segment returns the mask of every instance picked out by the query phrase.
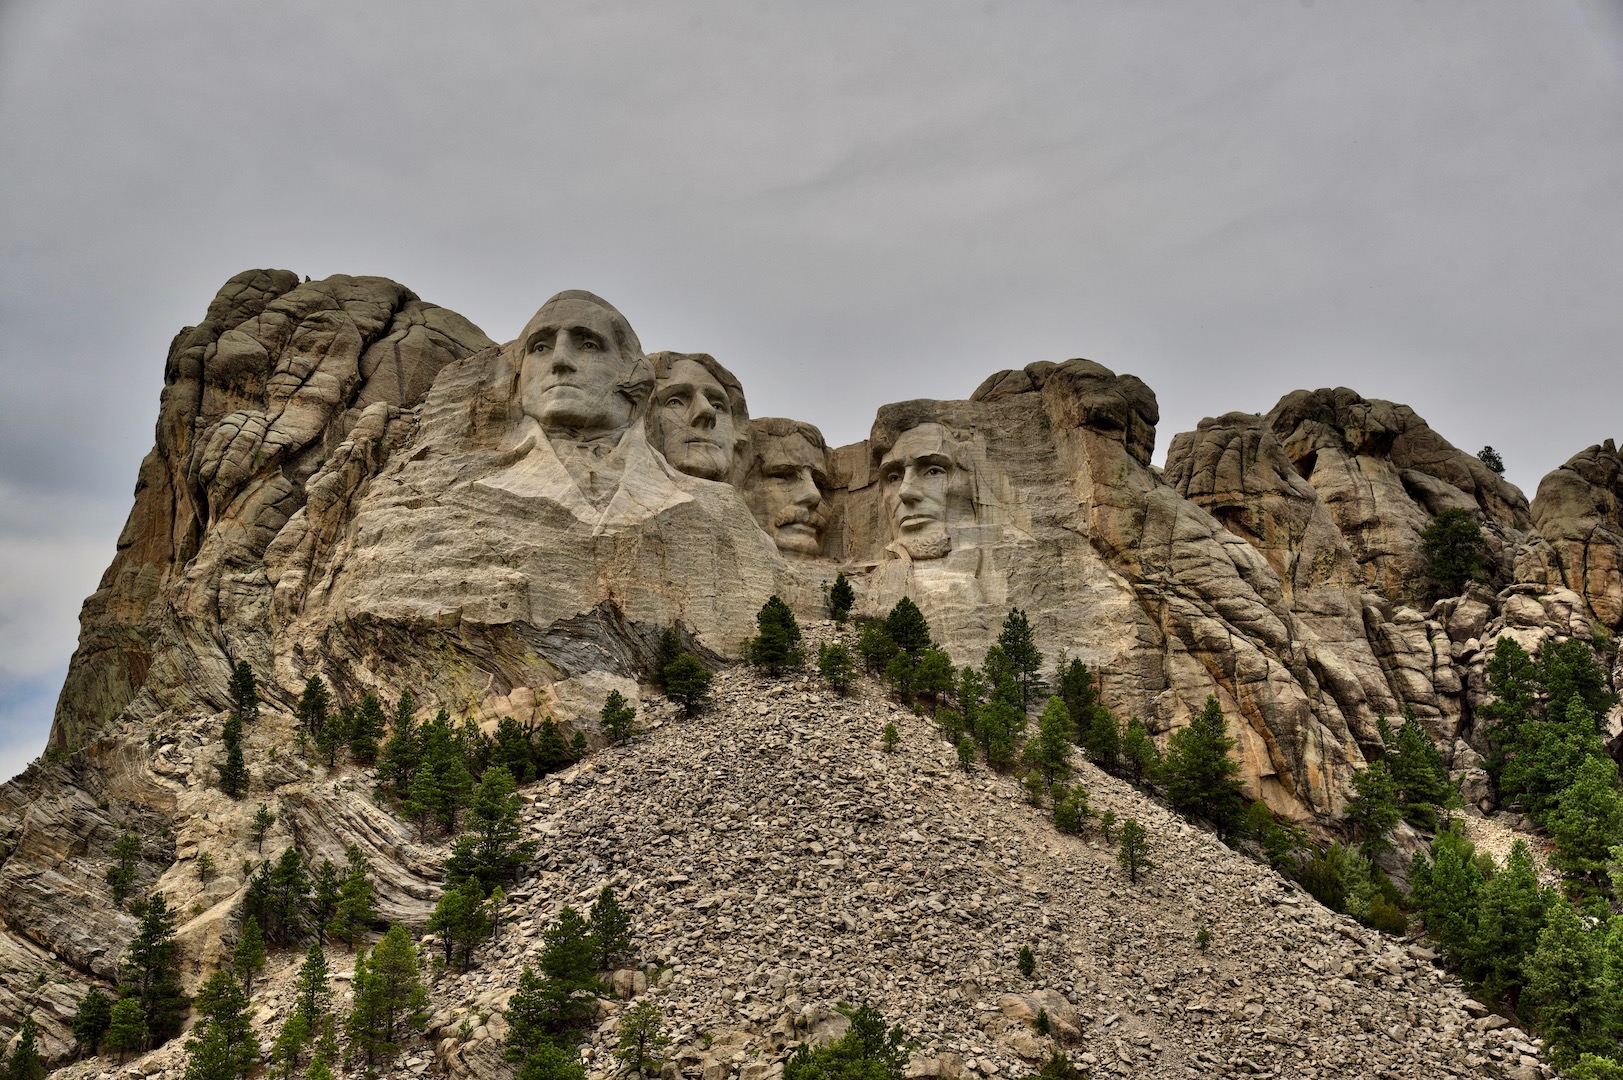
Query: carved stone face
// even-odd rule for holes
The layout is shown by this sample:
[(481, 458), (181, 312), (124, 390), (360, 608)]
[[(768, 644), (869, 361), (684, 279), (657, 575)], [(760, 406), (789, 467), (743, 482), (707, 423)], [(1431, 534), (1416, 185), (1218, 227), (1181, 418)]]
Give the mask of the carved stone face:
[(767, 530), (780, 550), (794, 554), (815, 555), (820, 553), (827, 520), (823, 491), (828, 484), (824, 451), (799, 432), (777, 437), (757, 437), (757, 474), (753, 479), (750, 502), (763, 528)]
[(520, 384), (521, 405), (525, 413), (537, 420), (545, 430), (587, 436), (628, 428), (635, 411), (635, 401), (619, 390), (631, 375), (639, 357), (625, 355), (615, 335), (615, 313), (589, 301), (570, 298), (549, 300), (526, 328)]
[(688, 474), (711, 480), (726, 480), (731, 473), (738, 436), (727, 391), (704, 366), (692, 360), (682, 359), (672, 364), (667, 378), (661, 380), (655, 390), (654, 409), (659, 448), (673, 467)]
[(905, 431), (883, 457), (879, 467), (885, 506), (891, 518), (894, 539), (915, 561), (942, 558), (951, 550), (951, 537), (948, 531), (949, 510), (966, 479), (953, 460), (949, 434), (941, 424), (925, 423)]

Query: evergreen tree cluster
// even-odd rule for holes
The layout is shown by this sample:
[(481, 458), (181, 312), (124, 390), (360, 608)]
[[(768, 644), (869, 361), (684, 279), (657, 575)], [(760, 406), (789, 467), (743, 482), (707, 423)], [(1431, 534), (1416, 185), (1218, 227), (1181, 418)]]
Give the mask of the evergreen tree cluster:
[(317, 869), (308, 865), (293, 846), (287, 847), (275, 862), (262, 861), (250, 877), (244, 904), (245, 920), (268, 944), (297, 947), (313, 936), (324, 945), (330, 937), (353, 947), (378, 921), (369, 863), (357, 846), (349, 846), (344, 867), (339, 868), (326, 858)]
[(178, 947), (174, 939), (176, 923), (162, 892), (148, 896), (140, 906), (140, 924), (120, 964), (116, 998), (111, 998), (94, 987), (82, 997), (71, 1026), (79, 1054), (114, 1053), (122, 1060), (126, 1055), (158, 1046), (179, 1033), (191, 1001), (181, 990)]
[[(519, 1064), (518, 1077), (534, 1078), (568, 1076), (583, 1080), (576, 1049), (597, 1016), (597, 998), (606, 989), (598, 974), (617, 960), (630, 956), (633, 946), (630, 919), (619, 904), (612, 887), (604, 887), (586, 917), (567, 904), (544, 932), (538, 972), (526, 963), (521, 972), (517, 990), (509, 1003), (506, 1016), (509, 1027), (505, 1042), (507, 1059)], [(630, 1049), (623, 1040), (620, 1047), (638, 1054), (654, 1054), (663, 1037), (657, 1015), (643, 1017), (636, 1026)]]
[(1490, 722), (1491, 749), (1486, 763), (1501, 805), (1519, 805), (1549, 833), (1557, 848), (1552, 860), (1577, 892), (1617, 896), (1619, 883), (1609, 869), (1618, 862), (1611, 849), (1623, 844), (1623, 797), (1616, 763), (1605, 753), (1600, 734), (1600, 721), (1617, 701), (1589, 643), (1577, 638), (1543, 646), (1535, 662), (1511, 637), (1500, 637), (1487, 666), (1487, 688), (1495, 699), (1482, 710)]
[(1623, 1066), (1623, 917), (1592, 898), (1575, 903), (1539, 882), (1529, 845), (1518, 839), (1502, 866), (1477, 850), (1459, 830), (1452, 828), (1439, 832), (1427, 853), (1416, 854), (1410, 866), (1411, 899), (1446, 960), (1483, 998), (1538, 1022), (1552, 1062), (1561, 1067), (1573, 1066), (1582, 1055), (1595, 1055), (1594, 1068)]

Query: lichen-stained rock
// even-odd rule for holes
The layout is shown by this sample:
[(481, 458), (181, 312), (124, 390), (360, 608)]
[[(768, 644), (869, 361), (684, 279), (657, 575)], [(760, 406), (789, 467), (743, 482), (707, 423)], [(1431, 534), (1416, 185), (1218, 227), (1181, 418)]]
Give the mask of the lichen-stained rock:
[(1582, 597), (1590, 616), (1609, 629), (1623, 629), (1623, 458), (1610, 438), (1603, 443), (1588, 447), (1542, 479), (1533, 503), (1531, 515), (1539, 537), (1522, 553), (1517, 565), (1517, 579), (1547, 586), (1564, 585)]
[(1517, 532), (1526, 529), (1531, 513), (1522, 493), (1475, 458), (1448, 443), (1408, 406), (1363, 397), (1345, 388), (1290, 392), (1267, 415), (1268, 423), (1298, 473), (1316, 489), (1364, 570), (1368, 586), (1393, 599), (1419, 599), (1415, 588), (1425, 575), (1419, 536), (1433, 515), (1449, 507), (1469, 508), (1485, 525), (1503, 576), (1508, 578)]
[[(224, 688), (225, 651), (270, 666), (270, 585), (262, 559), (268, 546), (305, 504), (308, 483), (352, 434), (351, 429), (372, 410), (414, 405), (443, 366), (490, 344), (477, 327), (384, 278), (338, 276), (306, 283), (287, 270), (256, 270), (237, 275), (223, 287), (200, 324), (183, 330), (171, 344), (154, 448), (141, 466), (133, 508), (111, 566), (81, 614), (81, 639), (57, 708), (51, 745), (64, 750), (76, 748), (147, 688), (140, 710), (147, 717), (193, 693), (205, 699)], [(345, 477), (352, 486), (364, 482), (351, 471)]]

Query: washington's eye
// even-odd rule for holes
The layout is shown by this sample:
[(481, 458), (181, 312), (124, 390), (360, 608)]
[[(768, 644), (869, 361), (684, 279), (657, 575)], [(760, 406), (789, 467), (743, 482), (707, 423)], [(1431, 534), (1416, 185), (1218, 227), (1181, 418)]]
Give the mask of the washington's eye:
[(601, 351), (601, 344), (590, 338), (583, 338), (578, 347), (582, 351)]

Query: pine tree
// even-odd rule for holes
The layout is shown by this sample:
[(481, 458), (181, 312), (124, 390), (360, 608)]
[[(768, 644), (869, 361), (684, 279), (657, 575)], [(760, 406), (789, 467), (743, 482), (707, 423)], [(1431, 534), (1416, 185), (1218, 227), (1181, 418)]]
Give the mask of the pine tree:
[[(1088, 793), (1082, 785), (1078, 784), (1073, 786), (1056, 785), (1053, 790), (1054, 805), (1053, 812), (1055, 826), (1058, 831), (1072, 834), (1081, 832), (1090, 814)], [(1106, 842), (1111, 840), (1106, 830)]]
[(636, 709), (632, 707), (618, 690), (610, 690), (599, 715), (603, 732), (612, 746), (626, 741), (636, 734)]
[(886, 664), (884, 674), (886, 680), (896, 692), (899, 701), (905, 704), (912, 704), (916, 691), (917, 661), (913, 655), (899, 649)]
[(1352, 776), (1352, 784), (1356, 795), (1347, 805), (1346, 817), (1359, 836), (1362, 852), (1371, 856), (1390, 849), (1389, 834), (1402, 818), (1402, 812), (1398, 805), (1398, 789), (1384, 761), (1376, 760)]
[(1118, 863), (1128, 874), (1130, 882), (1136, 884), (1140, 874), (1155, 867), (1149, 856), (1148, 833), (1136, 819), (1129, 818), (1122, 824), (1119, 836)]
[(204, 851), (198, 854), (195, 864), (199, 882), (206, 887), (211, 880), (216, 876), (216, 866), (214, 858), (211, 853)]
[(572, 763), (584, 760), (590, 754), (590, 748), (584, 731), (576, 729), (569, 742), (569, 758)]
[(427, 1023), (429, 998), (421, 980), (418, 952), (412, 937), (403, 926), (394, 922), (370, 954), (358, 953), (353, 985), (354, 1002), (346, 1027), (353, 1053), (364, 1057), (369, 1067), (394, 1058), (406, 1037), (422, 1030)]
[(470, 808), (469, 831), (455, 840), (445, 868), (447, 882), (459, 883), (471, 877), (477, 878), (485, 890), (515, 880), (519, 869), (533, 857), (539, 845), (537, 841), (522, 839), (524, 832), (520, 819), (521, 801), (510, 773), (502, 766), (492, 766), (482, 777)]
[(861, 656), (865, 670), (870, 674), (877, 675), (884, 672), (890, 660), (898, 650), (883, 622), (864, 622), (858, 631), (857, 644), (857, 652)]
[(343, 879), (330, 859), (324, 858), (320, 866), (312, 876), (312, 886), (309, 907), (309, 923), (316, 930), (318, 944), (327, 944), (326, 934), (330, 931), (330, 924), (337, 912), (343, 885)]
[(303, 1014), (296, 1010), (287, 1016), (275, 1039), (270, 1054), (270, 1061), (283, 1080), (290, 1080), (302, 1061), (310, 1039), (310, 1026)]
[(1179, 812), (1190, 817), (1199, 816), (1213, 823), (1223, 837), (1229, 835), (1238, 824), (1245, 805), (1241, 784), (1238, 778), (1239, 764), (1228, 756), (1236, 742), (1227, 734), (1225, 717), (1215, 696), (1209, 696), (1201, 713), (1186, 727), (1173, 734), (1163, 769), (1168, 799)]
[(222, 969), (210, 976), (199, 989), (196, 1004), (200, 1019), (193, 1029), (194, 1037), (188, 1040), (186, 1048), (191, 1059), (186, 1075), (193, 1080), (229, 1080), (247, 1075), (258, 1062), (260, 1047), (249, 1017), (249, 1002), (246, 994), (229, 971)]
[(485, 901), (485, 894), (477, 878), (471, 877), (460, 884), (448, 887), (437, 904), (427, 925), (428, 931), (438, 935), (447, 966), (456, 962), (462, 971), (471, 969), (474, 950), (490, 936), (491, 926)]
[(931, 646), (930, 628), (921, 611), (909, 597), (903, 596), (888, 614), (885, 621), (885, 630), (893, 644), (916, 659)]
[(777, 595), (772, 595), (757, 614), (758, 634), (746, 644), (746, 654), (751, 663), (775, 675), (801, 666), (804, 658), (800, 645), (802, 634), (793, 613)]
[(956, 679), (956, 671), (948, 654), (942, 649), (930, 647), (921, 654), (914, 668), (914, 692), (930, 700), (934, 709), (952, 693)]
[(1418, 828), (1436, 830), (1438, 823), (1438, 810), (1457, 804), (1457, 795), (1435, 743), (1410, 711), (1398, 732), (1394, 746), (1383, 717), (1378, 719), (1378, 729), (1389, 749), (1385, 759), (1398, 794), (1403, 817)]
[(855, 673), (855, 663), (850, 648), (841, 640), (820, 645), (818, 659), (818, 668), (820, 676), (838, 693), (845, 694), (853, 681)]
[(135, 867), (141, 855), (141, 844), (138, 836), (126, 829), (112, 846), (111, 853), (115, 863), (105, 872), (105, 879), (110, 887), (115, 903), (121, 906), (133, 889), (135, 878)]
[(1043, 712), (1036, 737), (1027, 742), (1023, 760), (1031, 768), (1039, 772), (1046, 784), (1050, 785), (1069, 776), (1071, 750), (1074, 743), (1074, 727), (1068, 710), (1063, 700), (1057, 695), (1049, 698)]
[(218, 767), (220, 789), (230, 798), (239, 798), (246, 792), (250, 777), (241, 745), (242, 731), (242, 722), (234, 713), (225, 719), (222, 732), (222, 743), (225, 749), (225, 757)]
[(38, 1026), (31, 1016), (26, 1016), (21, 1026), (17, 1043), (6, 1065), (6, 1080), (44, 1080), (48, 1070), (44, 1060), (38, 1049)]
[(615, 960), (629, 952), (633, 941), (630, 917), (619, 903), (612, 886), (604, 886), (589, 911), (588, 924), (597, 967), (607, 970)]
[(1421, 552), (1426, 564), (1426, 574), (1440, 597), (1458, 596), (1468, 580), (1485, 580), (1487, 573), (1487, 551), (1479, 526), (1469, 511), (1457, 507), (1441, 510), (1421, 532)]
[(957, 702), (965, 730), (973, 736), (979, 731), (981, 712), (984, 706), (986, 687), (979, 673), (973, 666), (965, 665), (961, 670), (957, 692)]
[(1547, 906), (1555, 900), (1552, 894), (1540, 886), (1528, 843), (1518, 838), (1507, 857), (1504, 867), (1487, 879), (1480, 890), (1475, 931), (1463, 969), (1464, 976), (1481, 986), (1487, 999), (1515, 1004), (1526, 981), (1526, 963), (1536, 949)]
[(1505, 468), (1501, 455), (1490, 445), (1485, 445), (1476, 455), (1480, 462), (1496, 475), (1503, 476)]
[(974, 741), (966, 735), (958, 743), (956, 747), (956, 753), (961, 770), (968, 775), (973, 771), (977, 753)]
[(1595, 935), (1585, 927), (1581, 918), (1568, 902), (1557, 900), (1550, 905), (1534, 952), (1526, 964), (1527, 981), (1525, 999), (1535, 1007), (1550, 1062), (1559, 1068), (1573, 1064), (1582, 1053), (1602, 1055), (1615, 1052), (1618, 1016), (1605, 984), (1603, 960)]
[(127, 1054), (140, 1051), (146, 1043), (146, 1029), (140, 1003), (136, 998), (126, 997), (115, 1003), (111, 1011), (108, 1029), (103, 1041), (104, 1049), (116, 1055), (122, 1064)]
[(246, 660), (236, 662), (228, 687), (232, 711), (242, 723), (252, 723), (257, 720), (260, 702), (257, 692), (257, 683), (251, 667)]
[(266, 945), (257, 919), (251, 915), (245, 918), (241, 934), (232, 955), (232, 967), (241, 981), (246, 995), (252, 996), (254, 978), (265, 968), (267, 956)]
[(783, 1080), (903, 1080), (908, 1061), (910, 1040), (900, 1026), (893, 1027), (887, 1032), (882, 1014), (870, 1006), (865, 1005), (847, 1013), (851, 1026), (838, 1040), (819, 1046), (803, 1042), (784, 1064)]
[(311, 675), (307, 681), (295, 710), (295, 716), (302, 724), (305, 731), (312, 740), (319, 740), (328, 723), (332, 702), (331, 695), (322, 679), (317, 675)]
[(1616, 883), (1607, 880), (1611, 848), (1623, 843), (1623, 794), (1618, 791), (1618, 768), (1610, 759), (1587, 756), (1578, 767), (1570, 785), (1558, 795), (1556, 809), (1548, 815), (1547, 827), (1558, 848), (1550, 860), (1569, 880), (1581, 885), (1597, 888)]
[(1041, 669), (1043, 657), (1035, 645), (1034, 634), (1024, 610), (1013, 608), (1006, 617), (997, 640), (1015, 673), (1021, 691), (1022, 709), (1029, 709), (1038, 681), (1038, 674)]
[(111, 1000), (98, 988), (92, 987), (81, 999), (73, 1020), (71, 1029), (75, 1039), (77, 1055), (81, 1057), (98, 1054), (101, 1042), (109, 1030), (113, 1005)]
[(1459, 966), (1469, 957), (1472, 944), (1478, 935), (1477, 921), (1484, 878), (1474, 846), (1456, 826), (1439, 832), (1432, 841), (1430, 859), (1423, 853), (1416, 853), (1410, 864), (1411, 901), (1424, 917), (1427, 928), (1438, 941), (1445, 956), (1452, 965)]
[(647, 1075), (656, 1075), (664, 1063), (659, 1053), (672, 1042), (663, 1032), (663, 1017), (658, 1003), (650, 996), (631, 1006), (622, 1014), (617, 1029), (615, 1057), (632, 1072)]
[(1135, 786), (1142, 787), (1158, 784), (1162, 776), (1164, 765), (1161, 755), (1143, 722), (1138, 717), (1130, 717), (1122, 736), (1120, 757), (1122, 771), (1126, 779)]
[(257, 853), (262, 854), (265, 835), (277, 820), (276, 815), (270, 811), (265, 803), (260, 802), (251, 822), (251, 826), (256, 844)]
[(377, 918), (374, 889), (370, 879), (370, 866), (358, 846), (351, 844), (346, 851), (346, 870), (340, 887), (336, 907), (326, 928), (333, 936), (353, 947)]
[(577, 758), (563, 738), (560, 728), (552, 717), (545, 716), (540, 726), (535, 753), (538, 775), (546, 775), (566, 767)]
[(174, 940), (175, 923), (163, 893), (157, 892), (149, 898), (138, 929), (127, 950), (121, 972), (123, 994), (137, 1000), (149, 1047), (159, 1045), (178, 1032), (185, 1017), (189, 1001), (180, 986), (178, 948)]
[(339, 750), (347, 743), (349, 734), (355, 722), (355, 716), (348, 710), (341, 710), (335, 715), (327, 718), (314, 740), (318, 755), (326, 764), (329, 769), (335, 767)]
[(376, 760), (379, 752), (379, 741), (383, 736), (386, 720), (381, 702), (375, 693), (367, 692), (355, 713), (347, 735), (350, 753), (359, 763), (370, 764)]
[(685, 653), (674, 627), (667, 627), (662, 633), (656, 651), (653, 666), (653, 682), (662, 692), (669, 693), (667, 678), (667, 669)]
[(691, 653), (683, 653), (665, 669), (667, 697), (682, 706), (685, 716), (692, 717), (704, 703), (709, 700), (712, 675)]
[(527, 965), (522, 970), (517, 990), (509, 1003), (506, 1016), (509, 1027), (505, 1045), (509, 1061), (524, 1061), (532, 1047), (554, 1040), (571, 1044), (596, 1014), (594, 997), (602, 988), (595, 975), (596, 946), (587, 921), (567, 904), (543, 933), (543, 950), (540, 959), (540, 976)]
[(839, 572), (828, 593), (828, 604), (830, 617), (838, 624), (843, 625), (847, 620), (855, 601), (855, 595), (851, 583), (843, 572)]
[(314, 1031), (329, 1011), (331, 1006), (331, 993), (329, 979), (329, 971), (324, 950), (319, 944), (311, 944), (306, 952), (305, 958), (295, 978), (294, 1013), (303, 1017), (309, 1030)]
[(378, 770), (380, 781), (400, 799), (404, 799), (421, 761), (422, 749), (414, 717), (415, 703), (409, 692), (402, 692), (393, 712), (390, 736), (383, 749)]

